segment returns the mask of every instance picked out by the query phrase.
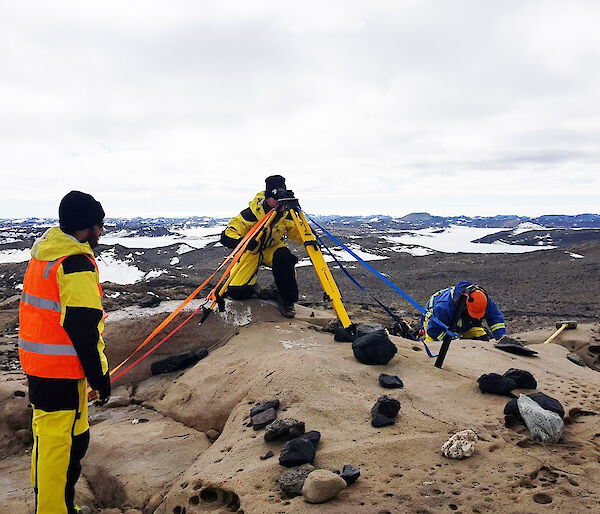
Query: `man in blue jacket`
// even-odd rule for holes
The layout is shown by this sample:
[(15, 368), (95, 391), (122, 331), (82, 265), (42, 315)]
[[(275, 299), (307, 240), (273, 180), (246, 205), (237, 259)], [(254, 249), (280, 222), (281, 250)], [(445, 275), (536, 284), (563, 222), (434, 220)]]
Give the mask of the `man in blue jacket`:
[(514, 341), (506, 336), (506, 328), (504, 316), (496, 304), (487, 294), (483, 288), (469, 281), (462, 281), (454, 286), (437, 292), (431, 296), (426, 305), (427, 313), (422, 320), (422, 325), (427, 341), (443, 340), (446, 330), (433, 319), (432, 315), (444, 324), (450, 326), (455, 316), (461, 296), (465, 295), (464, 309), (457, 322), (456, 331), (462, 338), (483, 340), (487, 341), (491, 338), (482, 326), (482, 321), (485, 320), (494, 338), (499, 341), (503, 338), (503, 342)]

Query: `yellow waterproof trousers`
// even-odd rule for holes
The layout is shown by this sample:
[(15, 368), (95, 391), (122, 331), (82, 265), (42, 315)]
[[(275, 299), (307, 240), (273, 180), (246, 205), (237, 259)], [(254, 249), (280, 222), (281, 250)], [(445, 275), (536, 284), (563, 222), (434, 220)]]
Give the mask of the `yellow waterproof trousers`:
[(247, 252), (242, 256), (240, 260), (233, 268), (231, 272), (233, 276), (230, 287), (250, 285), (254, 285), (257, 279), (258, 269), (261, 265), (265, 265), (269, 267), (273, 267), (273, 254), (279, 249), (286, 246), (284, 243), (280, 242), (269, 247), (258, 253), (251, 252)]
[(54, 410), (45, 410), (34, 404), (32, 425), (34, 442), (32, 454), (31, 480), (36, 494), (35, 514), (74, 514), (74, 488), (81, 471), (80, 461), (85, 454), (89, 441), (89, 432), (87, 398), (87, 380), (73, 381), (73, 387), (77, 388), (78, 405), (74, 409)]

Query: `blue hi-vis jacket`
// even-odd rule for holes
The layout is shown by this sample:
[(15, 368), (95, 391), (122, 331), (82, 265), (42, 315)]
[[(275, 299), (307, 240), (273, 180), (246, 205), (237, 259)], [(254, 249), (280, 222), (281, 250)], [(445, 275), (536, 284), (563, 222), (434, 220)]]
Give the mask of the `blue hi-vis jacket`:
[[(446, 333), (445, 329), (431, 319), (429, 319), (432, 313), (442, 322), (449, 326), (452, 321), (458, 299), (463, 291), (474, 282), (462, 281), (454, 286), (437, 292), (427, 301), (426, 308), (429, 316), (425, 316), (426, 331), (428, 335), (434, 339), (442, 340)], [(502, 336), (506, 334), (506, 329), (504, 316), (494, 301), (488, 295), (488, 300), (486, 310), (484, 317), (495, 339), (499, 340)], [(480, 321), (472, 318), (467, 314), (466, 309), (457, 325), (456, 332), (460, 334), (466, 332), (474, 327), (481, 326)]]

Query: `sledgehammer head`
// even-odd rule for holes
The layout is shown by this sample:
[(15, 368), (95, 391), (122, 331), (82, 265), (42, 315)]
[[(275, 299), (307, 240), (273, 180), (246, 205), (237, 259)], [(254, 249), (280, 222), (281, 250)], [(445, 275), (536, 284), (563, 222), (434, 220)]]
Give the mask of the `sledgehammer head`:
[(561, 326), (566, 325), (565, 329), (573, 329), (577, 328), (577, 322), (573, 321), (560, 321), (555, 323), (555, 325), (557, 329), (563, 327)]

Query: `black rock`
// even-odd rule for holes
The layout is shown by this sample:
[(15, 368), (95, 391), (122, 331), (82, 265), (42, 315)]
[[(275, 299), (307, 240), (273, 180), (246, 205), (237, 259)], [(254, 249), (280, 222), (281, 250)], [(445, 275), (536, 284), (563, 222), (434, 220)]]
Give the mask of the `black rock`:
[(354, 356), (361, 363), (369, 365), (385, 365), (392, 359), (397, 352), (397, 348), (390, 340), (385, 330), (379, 330), (365, 334), (356, 338), (352, 345)]
[(356, 337), (355, 330), (353, 325), (345, 329), (339, 322), (335, 329), (334, 336), (334, 340), (338, 342), (353, 342)]
[(256, 415), (271, 408), (277, 410), (280, 405), (280, 401), (277, 399), (269, 401), (260, 403), (251, 408), (250, 413), (251, 417)]
[(399, 401), (386, 395), (381, 395), (371, 410), (371, 415), (374, 417), (380, 414), (388, 418), (395, 418), (400, 410), (401, 409), (401, 405)]
[(138, 306), (146, 308), (153, 307), (158, 305), (161, 303), (161, 299), (157, 296), (153, 295), (149, 295), (144, 298), (138, 302)]
[[(537, 392), (526, 395), (533, 400), (544, 409), (554, 412), (564, 419), (565, 412), (564, 408), (558, 400), (541, 392)], [(522, 422), (523, 421), (518, 408), (517, 399), (513, 398), (507, 403), (504, 409), (504, 415), (507, 417), (511, 416)]]
[(521, 343), (517, 341), (513, 342), (502, 342), (502, 341), (494, 345), (494, 347), (503, 351), (514, 354), (518, 355), (529, 356), (537, 356), (538, 352), (529, 348), (525, 346)]
[(385, 333), (385, 328), (381, 324), (377, 323), (360, 323), (356, 325), (355, 333), (356, 331), (356, 337), (361, 337), (374, 332)]
[(260, 460), (265, 460), (270, 458), (274, 456), (273, 452), (270, 449), (264, 456), (260, 456)]
[(517, 383), (513, 379), (499, 375), (495, 373), (481, 375), (477, 380), (482, 393), (490, 393), (512, 397), (516, 397), (511, 393), (512, 390), (517, 388)]
[(504, 377), (509, 378), (515, 381), (517, 385), (517, 388), (528, 389), (537, 389), (537, 382), (533, 375), (528, 371), (519, 369), (511, 368), (503, 374)]
[(175, 355), (169, 357), (155, 362), (151, 364), (151, 374), (155, 375), (167, 373), (184, 369), (193, 365), (208, 355), (208, 350), (204, 348)]
[(372, 426), (375, 427), (381, 427), (395, 424), (395, 419), (393, 418), (388, 417), (382, 414), (378, 414), (373, 417), (373, 418), (371, 422)]
[(264, 428), (275, 420), (277, 416), (277, 414), (274, 408), (270, 408), (251, 417), (252, 425), (254, 430), (259, 430)]
[(312, 431), (293, 439), (285, 443), (281, 451), (279, 459), (280, 464), (287, 467), (291, 467), (313, 462), (316, 455), (316, 451), (320, 438), (320, 432)]
[(340, 475), (345, 481), (348, 486), (354, 483), (360, 476), (360, 469), (351, 465), (344, 465), (342, 471)]
[(381, 386), (385, 388), (403, 388), (404, 385), (401, 379), (397, 375), (380, 374), (378, 379)]
[(264, 437), (265, 441), (269, 442), (281, 439), (289, 440), (305, 433), (305, 422), (300, 422), (294, 419), (277, 419), (266, 427)]
[(308, 475), (313, 471), (312, 465), (309, 469), (292, 469), (284, 472), (279, 479), (278, 482), (284, 497), (290, 498), (302, 495), (302, 487)]

